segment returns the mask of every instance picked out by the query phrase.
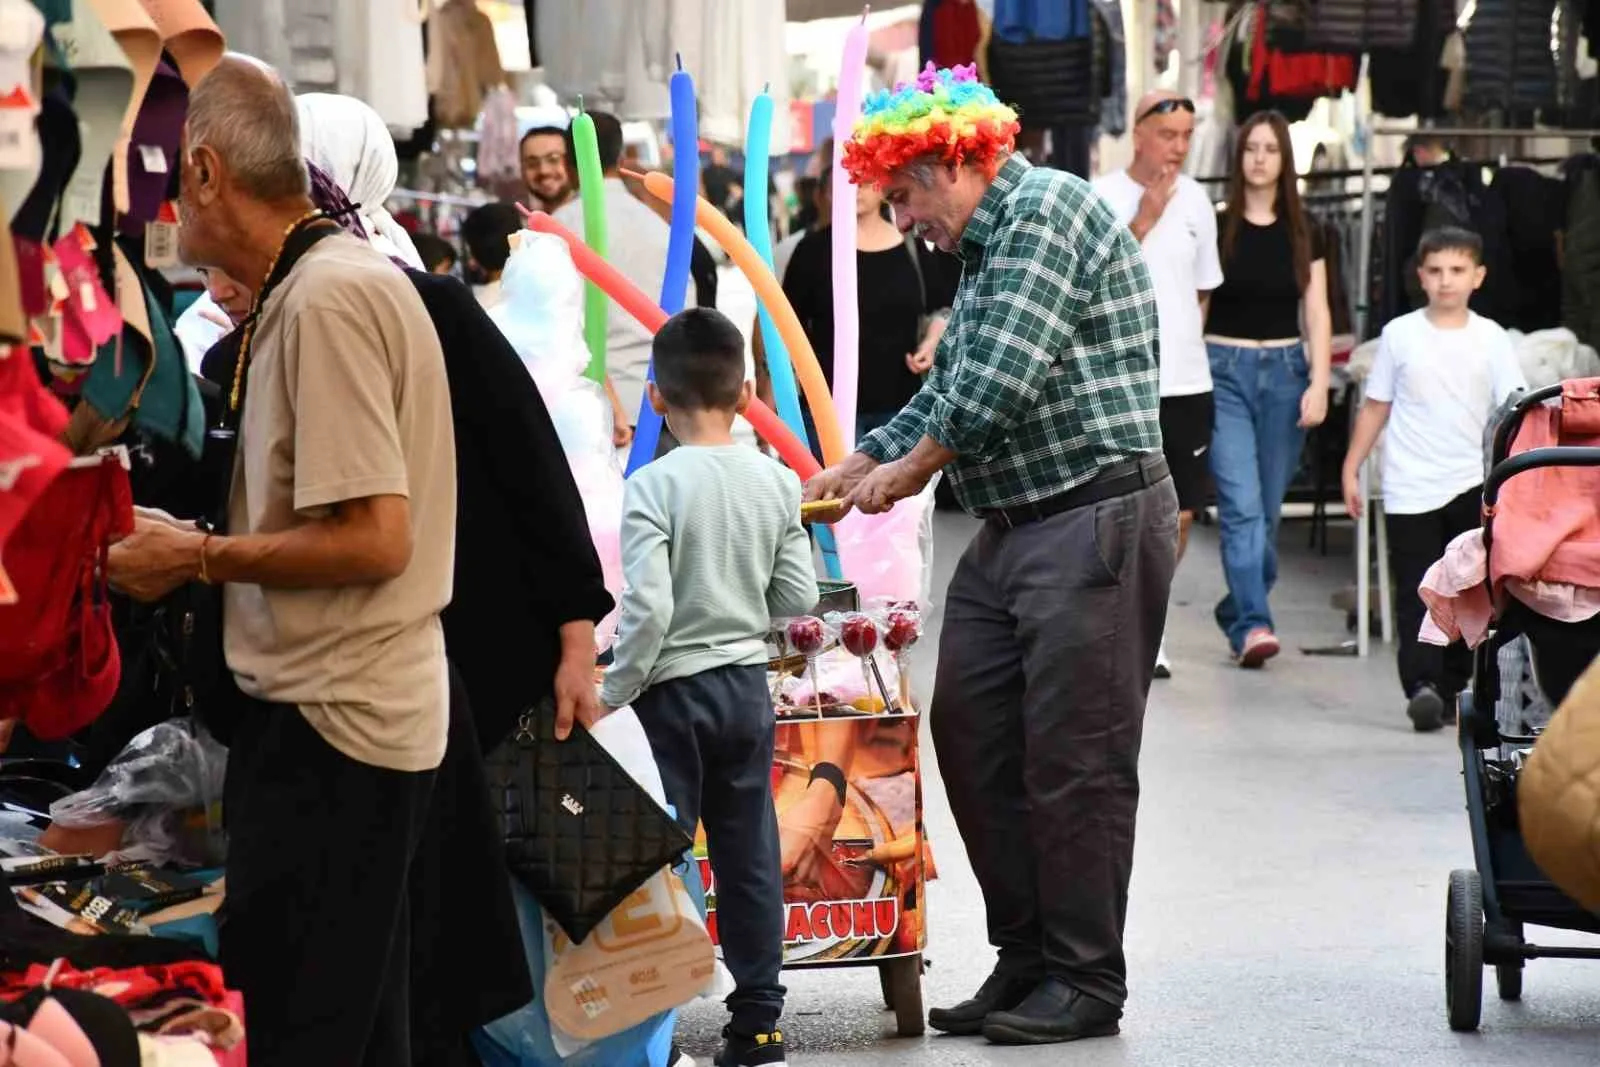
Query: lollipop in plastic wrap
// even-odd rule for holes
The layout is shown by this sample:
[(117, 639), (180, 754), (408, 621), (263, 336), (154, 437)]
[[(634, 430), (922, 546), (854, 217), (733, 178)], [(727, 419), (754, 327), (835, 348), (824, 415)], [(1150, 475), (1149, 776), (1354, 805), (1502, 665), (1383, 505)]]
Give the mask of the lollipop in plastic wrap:
[(822, 619), (812, 616), (800, 616), (789, 620), (784, 631), (788, 645), (805, 657), (812, 684), (813, 698), (818, 716), (823, 716), (820, 697), (821, 688), (818, 683), (816, 662), (829, 640), (829, 629)]
[[(878, 626), (872, 617), (862, 612), (848, 612), (828, 616), (828, 622), (839, 630), (841, 643), (848, 652), (859, 659), (866, 693), (870, 699), (874, 691), (873, 677), (879, 673), (873, 657), (880, 644), (880, 634)], [(877, 688), (884, 698), (885, 708), (889, 703), (888, 696), (880, 675)]]
[[(620, 537), (623, 496), (623, 474), (612, 443), (612, 410), (603, 388), (583, 375), (590, 357), (583, 337), (583, 282), (562, 239), (550, 235), (525, 231), (513, 236), (513, 248), (501, 280), (505, 300), (489, 314), (516, 351), (535, 382), (548, 409), (583, 501), (588, 526), (602, 565), (605, 586), (619, 600), (623, 582)], [(596, 627), (597, 646), (608, 648), (616, 632), (617, 609)]]
[(884, 648), (894, 655), (899, 682), (900, 703), (905, 710), (911, 708), (909, 673), (904, 657), (907, 650), (920, 640), (923, 630), (922, 610), (913, 603), (901, 602), (887, 604), (878, 613), (882, 630)]

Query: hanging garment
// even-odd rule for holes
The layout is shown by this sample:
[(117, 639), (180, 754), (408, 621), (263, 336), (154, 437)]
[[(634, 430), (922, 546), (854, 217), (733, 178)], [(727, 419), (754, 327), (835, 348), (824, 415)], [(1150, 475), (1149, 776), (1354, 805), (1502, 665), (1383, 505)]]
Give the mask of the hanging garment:
[(1168, 69), (1172, 52), (1178, 47), (1178, 21), (1173, 0), (1156, 0), (1153, 41), (1153, 63), (1157, 74), (1165, 74)]
[(147, 224), (156, 220), (174, 188), (179, 167), (179, 155), (188, 103), (188, 90), (175, 67), (163, 60), (159, 65), (145, 95), (133, 128), (130, 141), (121, 157), (124, 161), (127, 203), (118, 208), (120, 230), (130, 236), (143, 236)]
[(1033, 42), (1059, 42), (1085, 38), (1090, 32), (1088, 17), (1088, 0), (996, 0), (993, 14), (994, 38), (1014, 44)]
[(1068, 40), (1037, 40), (1019, 44), (996, 36), (990, 40), (987, 60), (991, 86), (999, 98), (1015, 108), (1025, 129), (1039, 130), (1057, 125), (1092, 126), (1098, 121), (1102, 98), (1098, 92), (1099, 81), (1094, 70), (1094, 52), (1092, 35)]
[[(139, 0), (158, 30), (163, 47), (172, 58), (186, 84), (192, 87), (220, 61), (225, 49), (224, 36), (199, 0)], [(127, 0), (111, 0), (116, 4)]]
[(1358, 57), (1349, 54), (1306, 52), (1282, 52), (1268, 47), (1265, 20), (1258, 22), (1252, 44), (1247, 97), (1253, 103), (1273, 99), (1313, 99), (1355, 89), (1359, 67)]
[(506, 78), (495, 42), (493, 24), (472, 0), (446, 0), (433, 12), (429, 26), (430, 39), (427, 60), (428, 89), (433, 96), (435, 122), (441, 127), (452, 129), (471, 128), (477, 123), (485, 92), (505, 84)]
[(1519, 287), (1509, 246), (1505, 204), (1486, 187), (1479, 166), (1453, 161), (1427, 168), (1404, 166), (1393, 176), (1387, 196), (1383, 244), (1384, 277), (1383, 296), (1373, 327), (1380, 328), (1391, 319), (1425, 304), (1416, 272), (1415, 251), (1423, 233), (1444, 226), (1457, 226), (1476, 232), (1483, 240), (1487, 280), (1471, 299), (1472, 310), (1497, 322), (1508, 322), (1519, 300)]
[(47, 741), (66, 738), (98, 717), (114, 696), (120, 674), (118, 647), (112, 629), (104, 576), (105, 556), (111, 542), (133, 532), (133, 515), (127, 472), (114, 457), (65, 470), (52, 480), (5, 542), (0, 562), (15, 588), (16, 602), (0, 608), (0, 646), (8, 650), (0, 669), (0, 719), (21, 719), (34, 736)]
[(1466, 67), (1465, 107), (1524, 114), (1558, 107), (1557, 68), (1551, 45), (1551, 29), (1556, 0), (1477, 0), (1465, 25)]
[(5, 142), (0, 153), (0, 200), (12, 210), (20, 207), (38, 179), (43, 163), (42, 148), (35, 124), (39, 109), (39, 87), (35, 85), (32, 59), (44, 38), (46, 24), (42, 15), (26, 0), (0, 0), (0, 23), (8, 28), (0, 39), (0, 93), (13, 105), (5, 110)]
[(939, 0), (933, 6), (931, 50), (930, 60), (939, 68), (950, 68), (973, 63), (981, 33), (979, 13), (974, 0)]
[(477, 179), (481, 187), (490, 187), (501, 181), (520, 181), (519, 129), (516, 114), (516, 98), (514, 92), (504, 85), (489, 92), (484, 101), (477, 159)]
[(1317, 0), (1305, 7), (1304, 48), (1308, 50), (1335, 51), (1358, 53), (1380, 48), (1402, 50), (1410, 49), (1416, 41), (1419, 8), (1429, 0)]
[[(31, 354), (24, 348), (12, 348), (7, 355), (0, 355), (0, 564), (9, 535), (20, 525), (30, 509), (71, 460), (70, 451), (57, 438), (68, 422), (67, 410), (40, 384)], [(3, 616), (12, 590), (0, 566), (0, 620)]]
[[(36, 123), (43, 151), (42, 167), (39, 176), (27, 198), (12, 216), (12, 233), (18, 245), (18, 255), (24, 270), (28, 269), (28, 261), (38, 264), (39, 246), (60, 231), (49, 228), (51, 221), (56, 218), (57, 206), (81, 158), (80, 128), (67, 87), (59, 84), (44, 96)], [(33, 276), (41, 287), (38, 302), (25, 302), (30, 315), (44, 313), (42, 265)], [(24, 242), (31, 246), (31, 255), (24, 251)]]
[(1126, 131), (1128, 118), (1128, 100), (1126, 62), (1126, 38), (1120, 0), (1092, 0), (1095, 31), (1104, 35), (1107, 64), (1099, 83), (1102, 93), (1098, 126), (1103, 135), (1120, 138)]
[[(330, 35), (315, 40), (334, 43), (332, 90), (365, 101), (390, 129), (412, 130), (430, 121), (420, 0), (344, 0), (333, 6), (322, 0), (290, 0), (311, 16), (335, 6)], [(303, 90), (316, 88), (294, 77), (290, 83)]]
[(120, 140), (122, 121), (129, 108), (136, 79), (128, 57), (94, 6), (86, 2), (73, 5), (73, 21), (57, 26), (52, 32), (72, 58), (72, 74), (77, 87), (71, 101), (81, 133), (81, 156), (59, 207), (63, 232), (79, 221), (92, 226), (100, 217), (104, 178)]
[(1568, 162), (1566, 177), (1567, 190), (1562, 291), (1562, 323), (1586, 345), (1600, 346), (1600, 158), (1586, 156)]
[(1368, 61), (1368, 73), (1373, 111), (1386, 116), (1401, 118), (1414, 115), (1424, 119), (1437, 118), (1446, 112), (1445, 93), (1449, 79), (1443, 55), (1447, 41), (1455, 34), (1456, 0), (1418, 0), (1415, 13), (1416, 18), (1411, 46), (1400, 48), (1372, 48)]
[(1500, 168), (1490, 186), (1490, 193), (1504, 205), (1512, 270), (1518, 284), (1510, 315), (1500, 325), (1529, 333), (1561, 325), (1561, 272), (1556, 253), (1556, 235), (1562, 227), (1565, 210), (1565, 187), (1561, 180), (1547, 177), (1530, 167), (1512, 166)]

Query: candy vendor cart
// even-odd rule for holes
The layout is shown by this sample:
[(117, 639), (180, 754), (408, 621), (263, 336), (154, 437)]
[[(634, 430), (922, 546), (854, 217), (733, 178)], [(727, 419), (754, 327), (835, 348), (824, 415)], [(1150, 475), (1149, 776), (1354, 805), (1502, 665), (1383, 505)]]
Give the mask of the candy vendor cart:
[[(921, 983), (925, 937), (925, 883), (929, 873), (923, 833), (921, 775), (918, 745), (920, 713), (906, 686), (898, 685), (894, 658), (880, 651), (875, 658), (871, 690), (864, 696), (824, 691), (838, 686), (783, 686), (803, 676), (806, 662), (778, 649), (769, 666), (778, 691), (776, 749), (771, 781), (782, 836), (791, 861), (785, 871), (785, 968), (877, 967), (886, 1006), (894, 1012), (900, 1036), (918, 1036), (925, 1028)], [(807, 793), (818, 763), (831, 763), (843, 770), (845, 796), (842, 815), (831, 826), (809, 815)], [(702, 833), (696, 833), (696, 853), (707, 892), (708, 928), (716, 939), (716, 888)], [(856, 597), (853, 586), (826, 583), (823, 610), (854, 610)], [(836, 660), (834, 678), (844, 673)]]

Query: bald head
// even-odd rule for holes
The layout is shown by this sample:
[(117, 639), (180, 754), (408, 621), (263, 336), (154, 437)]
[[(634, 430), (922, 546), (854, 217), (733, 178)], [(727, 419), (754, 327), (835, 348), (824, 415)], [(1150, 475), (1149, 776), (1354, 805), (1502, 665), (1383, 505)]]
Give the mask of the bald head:
[(1164, 102), (1181, 100), (1185, 98), (1179, 93), (1166, 89), (1157, 89), (1146, 93), (1139, 100), (1134, 110), (1135, 120), (1140, 121), (1150, 114), (1155, 107)]
[(220, 165), (220, 173), (238, 192), (270, 204), (309, 196), (309, 180), (301, 150), (297, 110), (292, 93), (275, 70), (250, 57), (230, 52), (198, 82), (190, 95), (187, 125), (187, 148), (190, 156), (213, 154)]
[(1163, 175), (1180, 171), (1187, 156), (1195, 125), (1194, 105), (1188, 98), (1170, 90), (1155, 90), (1142, 96), (1134, 110), (1135, 124), (1133, 129), (1134, 165), (1130, 172), (1140, 183), (1147, 184), (1162, 180)]

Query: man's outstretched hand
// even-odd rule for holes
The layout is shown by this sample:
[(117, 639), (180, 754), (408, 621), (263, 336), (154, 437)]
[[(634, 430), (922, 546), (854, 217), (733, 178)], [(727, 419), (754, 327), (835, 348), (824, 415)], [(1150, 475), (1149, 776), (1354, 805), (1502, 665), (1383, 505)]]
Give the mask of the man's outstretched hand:
[(858, 452), (852, 454), (841, 463), (820, 472), (809, 480), (804, 487), (802, 500), (806, 502), (837, 500), (842, 502), (840, 507), (827, 512), (819, 512), (810, 516), (811, 521), (827, 524), (835, 523), (849, 513), (851, 506), (850, 499), (857, 486), (878, 467), (878, 463), (866, 454)]

